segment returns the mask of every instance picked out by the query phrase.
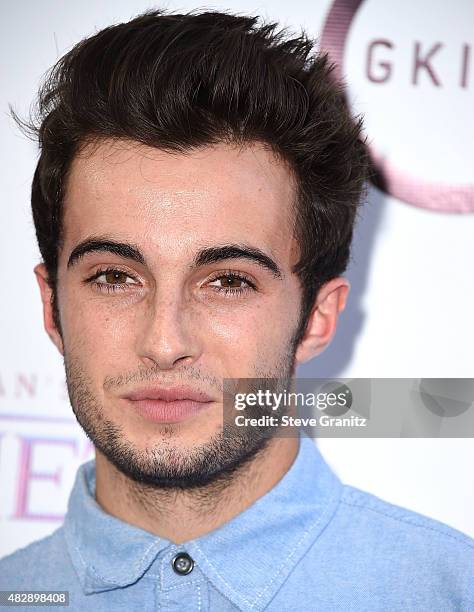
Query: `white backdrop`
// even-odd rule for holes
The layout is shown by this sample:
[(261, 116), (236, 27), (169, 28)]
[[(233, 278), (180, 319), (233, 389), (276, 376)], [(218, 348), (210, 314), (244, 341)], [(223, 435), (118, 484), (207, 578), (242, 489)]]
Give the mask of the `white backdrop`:
[[(453, 2), (368, 0), (364, 1), (307, 1), (255, 3), (243, 0), (236, 2), (205, 4), (206, 8), (261, 15), (298, 31), (302, 25), (311, 36), (324, 36), (341, 56), (341, 69), (347, 78), (353, 109), (364, 113), (373, 154), (383, 159), (393, 197), (373, 188), (356, 232), (352, 262), (347, 275), (353, 287), (334, 342), (323, 355), (298, 370), (299, 377), (472, 377), (473, 311), (474, 214), (451, 212), (460, 209), (473, 211), (474, 74), (473, 3), (461, 0)], [(92, 449), (73, 418), (66, 396), (62, 360), (43, 330), (40, 295), (32, 269), (39, 259), (30, 211), (29, 192), (37, 155), (36, 147), (21, 135), (7, 113), (9, 102), (24, 116), (34, 98), (42, 74), (78, 40), (111, 23), (125, 20), (154, 5), (136, 0), (112, 0), (66, 3), (56, 0), (3, 4), (1, 10), (1, 179), (0, 237), (2, 284), (0, 310), (2, 349), (0, 353), (0, 556), (51, 532), (61, 521), (77, 466), (92, 456)], [(474, 488), (471, 475), (474, 453), (471, 439), (383, 439), (336, 440), (324, 439), (318, 442), (324, 455), (342, 479), (391, 501), (438, 519), (474, 536)], [(326, 28), (331, 9), (346, 24), (345, 47), (342, 30)], [(158, 6), (183, 11), (203, 7), (191, 2), (167, 3)]]

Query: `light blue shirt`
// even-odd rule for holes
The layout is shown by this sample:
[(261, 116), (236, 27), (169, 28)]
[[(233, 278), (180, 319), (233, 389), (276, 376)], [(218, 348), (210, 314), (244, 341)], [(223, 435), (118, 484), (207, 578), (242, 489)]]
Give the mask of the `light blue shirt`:
[[(474, 540), (460, 532), (441, 523), (384, 501), (370, 494), (342, 484), (326, 463), (312, 440), (302, 436), (298, 455), (291, 468), (275, 487), (246, 510), (218, 529), (197, 539), (178, 545), (107, 515), (95, 501), (95, 462), (90, 461), (79, 468), (63, 525), (50, 536), (19, 550), (0, 561), (0, 590), (43, 590), (70, 591), (69, 610), (99, 612), (165, 612), (292, 611), (375, 611), (425, 612), (474, 611)], [(195, 563), (187, 575), (176, 573), (171, 562), (179, 552), (187, 552)]]

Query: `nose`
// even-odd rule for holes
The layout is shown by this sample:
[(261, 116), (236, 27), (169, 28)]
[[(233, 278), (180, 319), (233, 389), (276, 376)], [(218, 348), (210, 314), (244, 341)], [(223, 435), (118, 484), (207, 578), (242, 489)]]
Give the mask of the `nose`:
[(154, 366), (162, 370), (168, 370), (180, 365), (191, 364), (199, 358), (201, 351), (194, 314), (191, 307), (187, 307), (179, 298), (156, 300), (148, 306), (147, 311), (143, 316), (143, 321), (138, 340), (138, 354), (142, 362), (149, 367)]

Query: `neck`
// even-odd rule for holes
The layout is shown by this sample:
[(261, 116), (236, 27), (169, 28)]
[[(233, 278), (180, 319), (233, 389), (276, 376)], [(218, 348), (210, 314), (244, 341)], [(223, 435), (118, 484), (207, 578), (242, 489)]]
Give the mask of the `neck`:
[(242, 512), (258, 499), (271, 490), (290, 468), (297, 454), (299, 446), (299, 438), (272, 438), (267, 446), (248, 463), (234, 472), (231, 478), (211, 483), (205, 487), (186, 490), (180, 490), (157, 488), (135, 482), (118, 470), (101, 452), (96, 449), (96, 500), (105, 511), (115, 517), (177, 544), (199, 537), (219, 527)]

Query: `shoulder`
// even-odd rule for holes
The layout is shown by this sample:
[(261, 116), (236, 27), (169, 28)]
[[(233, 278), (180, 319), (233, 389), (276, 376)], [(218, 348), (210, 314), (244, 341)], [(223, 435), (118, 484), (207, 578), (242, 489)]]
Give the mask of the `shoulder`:
[[(474, 558), (474, 540), (462, 532), (442, 522), (408, 509), (388, 502), (372, 494), (348, 485), (344, 485), (340, 501), (339, 512), (346, 515), (351, 520), (357, 520), (359, 527), (364, 526), (367, 532), (374, 531), (379, 538), (401, 540), (406, 543), (409, 541), (413, 543), (419, 542), (431, 546), (435, 543), (439, 553), (440, 547), (458, 551), (462, 554)], [(379, 530), (383, 527), (383, 531)]]
[(283, 603), (278, 609), (286, 609), (286, 600), (298, 598), (302, 608), (313, 609), (315, 600), (320, 610), (391, 610), (416, 612), (420, 610), (474, 610), (474, 540), (465, 534), (441, 522), (384, 500), (372, 494), (350, 486), (341, 484), (339, 497), (333, 508), (331, 517), (324, 528), (313, 541), (292, 572), (287, 593), (281, 592), (280, 599)]
[(408, 591), (412, 589), (420, 595), (426, 590), (426, 597), (436, 595), (438, 602), (442, 596), (449, 601), (460, 601), (474, 603), (474, 540), (467, 535), (439, 521), (403, 507), (385, 501), (374, 495), (351, 486), (344, 485), (333, 523), (341, 545), (352, 552), (347, 553), (353, 563), (362, 563), (366, 570), (378, 572), (379, 580), (385, 581), (382, 576), (387, 578), (387, 588), (396, 581)]
[(313, 597), (316, 593), (321, 602), (321, 609), (326, 609), (401, 610), (474, 610), (474, 540), (465, 534), (441, 522), (384, 500), (372, 494), (347, 485), (342, 485), (339, 498), (329, 522), (298, 565), (298, 585), (314, 583)]
[(70, 567), (70, 563), (64, 536), (63, 527), (59, 527), (53, 533), (22, 548), (0, 559), (0, 590), (21, 590), (48, 589), (53, 576), (55, 582), (65, 575)]

